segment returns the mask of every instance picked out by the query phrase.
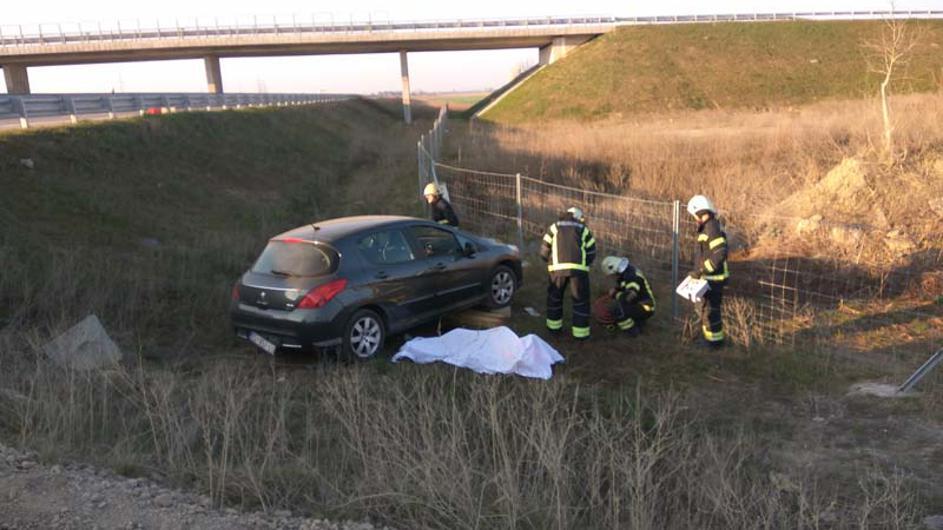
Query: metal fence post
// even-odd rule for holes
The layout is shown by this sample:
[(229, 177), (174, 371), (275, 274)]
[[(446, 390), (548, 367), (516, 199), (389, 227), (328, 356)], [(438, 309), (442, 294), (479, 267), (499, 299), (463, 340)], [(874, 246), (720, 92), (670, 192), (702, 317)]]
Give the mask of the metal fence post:
[(518, 244), (522, 257), (525, 251), (524, 244), (523, 215), (522, 188), (521, 173), (516, 173), (515, 177), (516, 187), (517, 219)]
[(422, 193), (424, 184), (424, 180), (423, 175), (424, 166), (422, 158), (422, 145), (421, 141), (417, 141), (417, 163), (418, 185), (418, 191), (421, 202), (422, 200)]
[[(679, 270), (680, 248), (679, 236), (680, 226), (680, 201), (676, 200), (673, 203), (672, 226), (672, 282), (671, 287), (673, 291), (679, 283)], [(677, 296), (672, 296), (672, 315), (676, 320), (679, 316), (679, 305)]]

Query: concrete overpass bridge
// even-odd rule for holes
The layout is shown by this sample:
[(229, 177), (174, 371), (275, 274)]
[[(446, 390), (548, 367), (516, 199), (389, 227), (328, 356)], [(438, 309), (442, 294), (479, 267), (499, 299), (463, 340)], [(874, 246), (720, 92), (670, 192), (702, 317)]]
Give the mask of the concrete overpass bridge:
[(616, 27), (619, 22), (613, 17), (546, 17), (537, 18), (378, 23), (318, 24), (313, 21), (242, 26), (209, 26), (177, 27), (172, 29), (128, 27), (106, 31), (92, 27), (46, 29), (31, 33), (9, 26), (0, 27), (0, 63), (9, 94), (30, 94), (28, 67), (38, 66), (181, 59), (202, 59), (205, 65), (208, 93), (223, 93), (220, 58), (274, 56), (378, 53), (400, 53), (405, 118), (411, 121), (407, 52), (540, 48), (540, 63), (550, 64), (581, 44)]
[(223, 93), (220, 58), (272, 56), (375, 53), (400, 53), (405, 119), (410, 122), (410, 100), (407, 52), (539, 48), (540, 65), (550, 64), (585, 42), (625, 24), (658, 24), (840, 19), (921, 18), (943, 18), (942, 10), (924, 11), (864, 11), (730, 14), (617, 18), (605, 16), (561, 17), (404, 22), (319, 22), (313, 18), (284, 20), (272, 19), (271, 23), (261, 23), (222, 25), (215, 23), (166, 28), (141, 26), (140, 22), (103, 29), (101, 25), (41, 25), (31, 30), (20, 26), (0, 25), (0, 62), (9, 94), (30, 94), (28, 67), (38, 66), (181, 59), (203, 59), (205, 66), (208, 93)]

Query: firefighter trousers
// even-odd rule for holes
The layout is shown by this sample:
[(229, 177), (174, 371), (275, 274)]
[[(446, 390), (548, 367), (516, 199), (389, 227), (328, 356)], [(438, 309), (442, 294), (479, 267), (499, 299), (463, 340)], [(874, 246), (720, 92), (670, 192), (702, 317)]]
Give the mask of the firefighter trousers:
[(568, 286), (573, 303), (572, 324), (572, 333), (575, 338), (583, 339), (590, 337), (590, 285), (588, 272), (579, 271), (571, 271), (568, 275), (551, 272), (549, 278), (547, 293), (547, 317), (546, 326), (553, 331), (560, 331), (563, 327), (563, 306), (564, 294)]
[(613, 303), (613, 313), (617, 321), (617, 327), (623, 331), (628, 331), (634, 328), (643, 326), (645, 321), (654, 315), (654, 309), (651, 301), (644, 301), (634, 300), (630, 302), (620, 300)]
[(722, 308), (723, 292), (726, 282), (720, 282), (708, 281), (709, 289), (705, 294), (701, 306), (700, 312), (703, 336), (708, 343), (712, 345), (719, 345), (723, 344), (725, 337), (722, 315)]

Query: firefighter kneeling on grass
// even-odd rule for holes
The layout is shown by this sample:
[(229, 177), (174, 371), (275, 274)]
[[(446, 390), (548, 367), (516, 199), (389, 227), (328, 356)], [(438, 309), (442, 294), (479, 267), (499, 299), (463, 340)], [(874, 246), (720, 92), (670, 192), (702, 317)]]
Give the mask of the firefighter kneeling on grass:
[(586, 225), (583, 213), (579, 208), (571, 207), (561, 216), (560, 220), (552, 224), (544, 236), (540, 254), (542, 259), (548, 263), (549, 279), (547, 301), (547, 327), (550, 331), (557, 332), (563, 328), (563, 299), (568, 285), (573, 302), (572, 325), (572, 334), (575, 339), (584, 340), (590, 338), (590, 290), (589, 271), (596, 255), (596, 242), (590, 230)]
[(639, 335), (646, 321), (655, 314), (655, 299), (649, 283), (642, 272), (629, 263), (629, 259), (625, 257), (609, 256), (603, 259), (602, 266), (604, 273), (612, 278), (615, 284), (608, 292), (611, 302), (608, 309), (614, 319), (618, 329), (625, 332), (631, 337), (635, 337)]
[(709, 199), (701, 194), (691, 198), (687, 206), (687, 211), (697, 219), (697, 250), (695, 257), (694, 269), (688, 274), (693, 278), (702, 278), (708, 282), (709, 289), (705, 295), (700, 310), (703, 335), (708, 345), (716, 349), (723, 345), (725, 337), (722, 315), (723, 290), (730, 275), (727, 262), (728, 250), (726, 235), (717, 217), (717, 210)]

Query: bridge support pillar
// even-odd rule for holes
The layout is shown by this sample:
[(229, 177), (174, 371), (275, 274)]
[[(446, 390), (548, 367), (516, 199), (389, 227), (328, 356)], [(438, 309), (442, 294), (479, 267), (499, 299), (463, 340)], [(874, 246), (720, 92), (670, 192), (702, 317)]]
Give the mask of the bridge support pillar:
[(409, 124), (412, 122), (411, 109), (411, 100), (407, 53), (404, 49), (403, 51), (400, 51), (400, 57), (402, 84), (402, 98), (404, 118), (405, 123)]
[(223, 93), (223, 88), (219, 56), (209, 55), (204, 57), (204, 61), (208, 88), (208, 92), (218, 94)]
[(557, 37), (553, 38), (550, 44), (540, 48), (539, 53), (539, 64), (545, 66), (553, 63), (569, 54), (578, 47), (592, 39), (592, 37), (584, 36), (574, 36), (570, 37)]
[(23, 95), (30, 94), (30, 89), (27, 69), (26, 65), (20, 64), (4, 64), (0, 66), (3, 69), (7, 92), (12, 95)]

